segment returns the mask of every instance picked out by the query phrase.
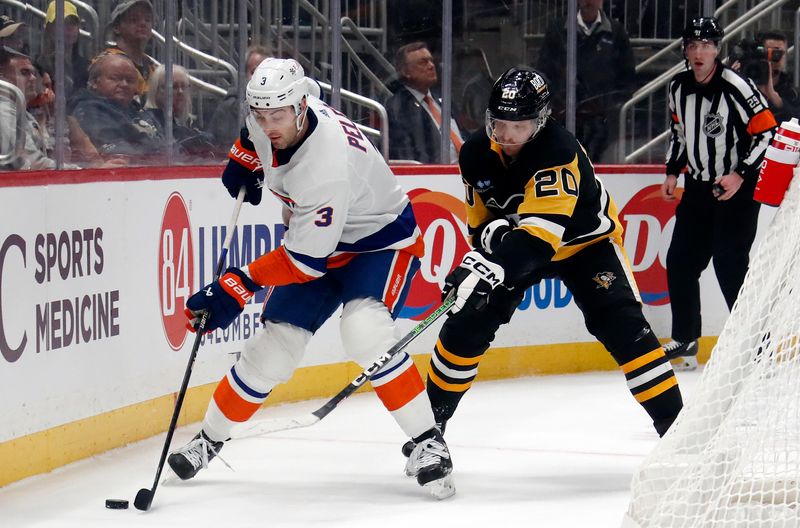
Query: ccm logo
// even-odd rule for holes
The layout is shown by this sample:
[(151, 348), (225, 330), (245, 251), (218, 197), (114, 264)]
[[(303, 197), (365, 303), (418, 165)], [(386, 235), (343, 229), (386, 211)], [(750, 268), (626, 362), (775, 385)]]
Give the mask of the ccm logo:
[(495, 275), (494, 271), (482, 262), (470, 256), (465, 256), (463, 263), (471, 268), (494, 287), (498, 286), (502, 281)]

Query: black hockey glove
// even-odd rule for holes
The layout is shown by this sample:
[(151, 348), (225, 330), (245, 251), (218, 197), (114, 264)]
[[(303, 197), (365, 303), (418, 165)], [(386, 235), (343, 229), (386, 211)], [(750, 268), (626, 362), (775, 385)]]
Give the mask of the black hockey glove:
[(239, 189), (245, 185), (246, 191), (244, 201), (258, 206), (262, 198), (262, 189), (264, 181), (264, 172), (260, 169), (253, 171), (243, 166), (236, 161), (229, 159), (227, 165), (222, 174), (222, 181), (231, 196), (234, 198), (238, 197)]
[(514, 228), (509, 221), (505, 219), (497, 219), (488, 223), (480, 229), (478, 235), (480, 246), (487, 254), (492, 254), (500, 244), (505, 236), (509, 234)]
[(504, 281), (504, 270), (501, 265), (491, 261), (476, 251), (470, 251), (464, 257), (461, 264), (446, 277), (444, 287), (442, 291), (442, 299), (446, 298), (453, 289), (456, 293), (456, 299), (450, 313), (455, 314), (467, 305), (477, 310), (483, 308), (487, 302), (489, 293)]
[(210, 332), (218, 328), (225, 329), (241, 313), (247, 303), (261, 287), (257, 284), (238, 268), (231, 267), (216, 281), (209, 284), (189, 298), (186, 303), (185, 313), (189, 321), (186, 328), (195, 333), (201, 314), (206, 311), (210, 312), (205, 327), (206, 332)]

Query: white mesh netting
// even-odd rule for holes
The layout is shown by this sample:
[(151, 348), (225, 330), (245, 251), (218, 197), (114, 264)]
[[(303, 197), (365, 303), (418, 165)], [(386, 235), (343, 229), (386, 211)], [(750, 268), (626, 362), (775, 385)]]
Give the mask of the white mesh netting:
[(645, 460), (632, 482), (632, 497), (623, 526), (643, 528), (800, 528), (800, 261), (800, 175), (795, 177), (764, 239), (759, 244), (737, 301), (706, 366), (697, 389), (670, 430)]

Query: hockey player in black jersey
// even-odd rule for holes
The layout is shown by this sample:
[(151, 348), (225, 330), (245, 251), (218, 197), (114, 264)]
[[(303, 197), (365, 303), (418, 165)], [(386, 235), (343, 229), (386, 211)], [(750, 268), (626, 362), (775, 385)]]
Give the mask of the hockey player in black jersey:
[(457, 300), (440, 333), (428, 371), (427, 389), (437, 422), (443, 425), (449, 420), (477, 374), (480, 359), (490, 345), (499, 326), (508, 322), (521, 301), (525, 290), (546, 277), (558, 277), (567, 285), (584, 316), (587, 329), (607, 348), (624, 373), (633, 396), (650, 416), (659, 435), (665, 434), (682, 407), (681, 394), (672, 368), (642, 312), (640, 298), (621, 243), (622, 229), (615, 204), (599, 179), (595, 177), (593, 166), (575, 136), (549, 117), (549, 89), (543, 77), (533, 69), (511, 68), (496, 81), (491, 92), (486, 119), (486, 134), (476, 133), (464, 143), (458, 160), (465, 185), (469, 236), (474, 250), (466, 254), (461, 264), (447, 277), (443, 295), (455, 289)]

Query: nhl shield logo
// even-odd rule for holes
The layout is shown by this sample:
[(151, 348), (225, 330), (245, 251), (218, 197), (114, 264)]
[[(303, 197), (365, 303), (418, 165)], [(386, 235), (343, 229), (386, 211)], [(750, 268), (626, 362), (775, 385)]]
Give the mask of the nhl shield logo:
[(706, 135), (710, 137), (718, 137), (724, 133), (723, 119), (720, 114), (709, 113), (704, 116), (703, 130)]
[(602, 288), (608, 290), (616, 277), (613, 272), (601, 272), (594, 275), (593, 279), (597, 284), (597, 288)]

